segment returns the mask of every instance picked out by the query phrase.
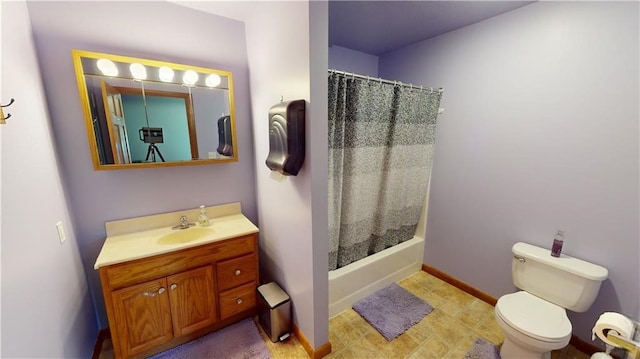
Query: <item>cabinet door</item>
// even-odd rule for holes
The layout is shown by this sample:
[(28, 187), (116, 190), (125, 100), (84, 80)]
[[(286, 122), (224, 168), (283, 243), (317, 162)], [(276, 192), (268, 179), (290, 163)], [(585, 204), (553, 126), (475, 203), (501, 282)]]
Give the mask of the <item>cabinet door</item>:
[(174, 334), (176, 337), (184, 335), (205, 327), (216, 322), (216, 299), (214, 293), (214, 283), (213, 270), (212, 265), (191, 270), (167, 277), (167, 281), (169, 285), (171, 312), (173, 322)]
[(169, 297), (166, 288), (167, 284), (166, 279), (159, 279), (113, 291), (112, 296), (116, 325), (116, 330), (119, 338), (122, 357), (128, 357), (136, 354), (173, 339), (172, 330)]

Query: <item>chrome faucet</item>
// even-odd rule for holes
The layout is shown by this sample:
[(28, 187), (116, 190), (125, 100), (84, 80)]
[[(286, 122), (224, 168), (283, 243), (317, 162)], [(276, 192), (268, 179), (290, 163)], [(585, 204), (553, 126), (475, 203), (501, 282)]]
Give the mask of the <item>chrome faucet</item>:
[(184, 215), (180, 217), (180, 224), (177, 225), (172, 227), (172, 229), (186, 229), (196, 225), (194, 224), (196, 223), (190, 222), (188, 221), (187, 216), (184, 216)]

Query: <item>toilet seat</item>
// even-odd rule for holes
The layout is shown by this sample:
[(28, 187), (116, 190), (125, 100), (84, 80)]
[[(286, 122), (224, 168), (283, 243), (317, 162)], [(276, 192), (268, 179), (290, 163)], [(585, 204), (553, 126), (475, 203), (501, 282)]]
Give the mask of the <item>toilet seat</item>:
[(495, 311), (506, 324), (521, 333), (537, 340), (548, 343), (554, 343), (565, 342), (570, 338), (572, 331), (572, 327), (564, 308), (539, 298), (525, 291), (521, 291), (500, 297), (495, 307)]

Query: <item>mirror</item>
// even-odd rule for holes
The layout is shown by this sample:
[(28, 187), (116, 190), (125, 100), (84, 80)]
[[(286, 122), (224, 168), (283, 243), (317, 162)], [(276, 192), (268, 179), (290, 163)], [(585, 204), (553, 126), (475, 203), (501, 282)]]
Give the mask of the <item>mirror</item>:
[(93, 163), (96, 170), (220, 163), (237, 161), (237, 153), (232, 76), (231, 72), (166, 62), (78, 50), (72, 50), (77, 81)]

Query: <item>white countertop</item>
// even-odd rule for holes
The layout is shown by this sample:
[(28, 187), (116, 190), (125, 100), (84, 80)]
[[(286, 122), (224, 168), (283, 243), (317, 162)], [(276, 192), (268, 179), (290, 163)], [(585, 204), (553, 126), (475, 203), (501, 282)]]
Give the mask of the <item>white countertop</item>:
[(248, 234), (257, 233), (259, 229), (242, 214), (232, 214), (224, 216), (212, 218), (209, 227), (191, 227), (201, 229), (208, 229), (206, 236), (201, 236), (197, 239), (186, 242), (175, 241), (168, 243), (159, 239), (165, 236), (184, 231), (188, 231), (191, 229), (173, 230), (171, 226), (167, 226), (117, 235), (108, 235), (93, 268), (97, 269), (101, 267), (171, 252)]

